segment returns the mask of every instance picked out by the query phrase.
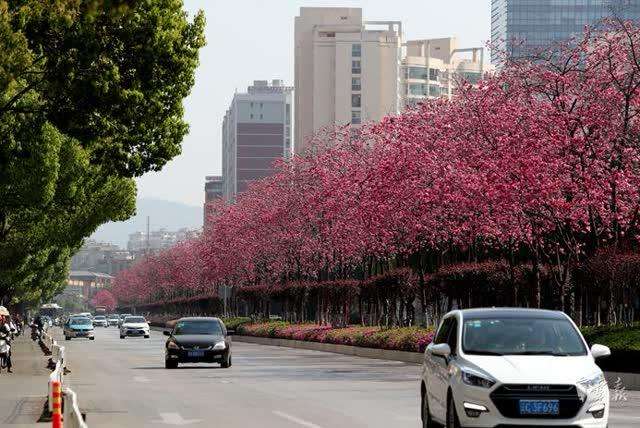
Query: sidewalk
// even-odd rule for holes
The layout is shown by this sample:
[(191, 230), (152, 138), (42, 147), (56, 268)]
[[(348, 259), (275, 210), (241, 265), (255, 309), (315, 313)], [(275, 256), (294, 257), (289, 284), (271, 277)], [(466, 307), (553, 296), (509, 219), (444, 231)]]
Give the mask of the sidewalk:
[(0, 426), (25, 427), (38, 427), (44, 425), (35, 423), (42, 413), (46, 400), (48, 375), (52, 372), (46, 368), (48, 357), (44, 356), (38, 344), (30, 339), (28, 334), (22, 335), (12, 342), (13, 373), (7, 373), (4, 369), (0, 375)]

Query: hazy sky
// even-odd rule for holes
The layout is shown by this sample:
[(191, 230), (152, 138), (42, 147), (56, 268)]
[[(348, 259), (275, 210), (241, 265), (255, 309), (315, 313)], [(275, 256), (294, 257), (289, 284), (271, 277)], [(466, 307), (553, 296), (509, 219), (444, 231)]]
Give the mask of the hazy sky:
[(191, 95), (185, 102), (185, 117), (190, 126), (190, 133), (184, 140), (182, 154), (166, 165), (161, 172), (148, 174), (138, 179), (138, 196), (144, 198), (157, 198), (200, 206), (204, 199), (204, 175), (220, 175), (222, 162), (221, 147), (221, 128), (222, 119), (236, 89), (243, 91), (255, 80), (283, 79), (285, 83), (293, 85), (294, 62), (293, 51), (294, 18), (302, 6), (327, 6), (362, 7), (364, 20), (402, 20), (406, 39), (457, 36), (460, 47), (484, 45), (490, 36), (490, 0), (225, 0), (185, 0), (185, 5), (190, 14), (202, 8), (207, 19), (206, 36), (207, 44), (200, 53), (200, 65), (196, 74), (196, 82)]

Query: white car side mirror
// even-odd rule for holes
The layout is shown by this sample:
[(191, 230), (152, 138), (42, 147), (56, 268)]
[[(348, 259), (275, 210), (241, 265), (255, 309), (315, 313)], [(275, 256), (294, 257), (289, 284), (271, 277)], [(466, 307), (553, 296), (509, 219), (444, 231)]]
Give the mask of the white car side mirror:
[(612, 355), (611, 354), (610, 348), (606, 346), (598, 344), (594, 344), (591, 348), (591, 353), (594, 359), (597, 359), (605, 357)]
[(446, 343), (442, 343), (440, 344), (436, 344), (431, 346), (430, 348), (430, 352), (434, 355), (442, 357), (447, 358), (451, 355), (451, 351), (450, 346)]

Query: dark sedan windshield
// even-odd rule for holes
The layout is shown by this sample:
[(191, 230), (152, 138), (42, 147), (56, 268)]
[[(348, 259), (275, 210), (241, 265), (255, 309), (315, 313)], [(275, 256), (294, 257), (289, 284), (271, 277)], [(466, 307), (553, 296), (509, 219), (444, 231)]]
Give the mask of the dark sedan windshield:
[(212, 321), (206, 320), (199, 321), (179, 321), (176, 325), (173, 334), (176, 335), (185, 335), (189, 334), (202, 335), (222, 335), (222, 329), (220, 324), (218, 321), (210, 320)]
[(529, 318), (505, 318), (470, 319), (465, 320), (462, 339), (464, 352), (470, 354), (499, 355), (550, 355), (565, 356), (586, 355), (586, 350), (583, 342), (579, 334), (571, 323), (565, 319)]

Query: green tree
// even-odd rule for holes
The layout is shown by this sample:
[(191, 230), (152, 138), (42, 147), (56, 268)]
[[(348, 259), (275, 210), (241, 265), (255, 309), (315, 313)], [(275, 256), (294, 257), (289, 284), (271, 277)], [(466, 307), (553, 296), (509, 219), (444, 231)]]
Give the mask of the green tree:
[(190, 23), (179, 0), (103, 1), (95, 0), (0, 0), (0, 157), (0, 299), (39, 301), (49, 299), (64, 286), (70, 257), (86, 238), (103, 222), (123, 220), (135, 213), (135, 185), (132, 178), (160, 168), (180, 152), (181, 141), (189, 129), (183, 119), (182, 102), (193, 85), (199, 50), (203, 45), (204, 16), (198, 13)]

